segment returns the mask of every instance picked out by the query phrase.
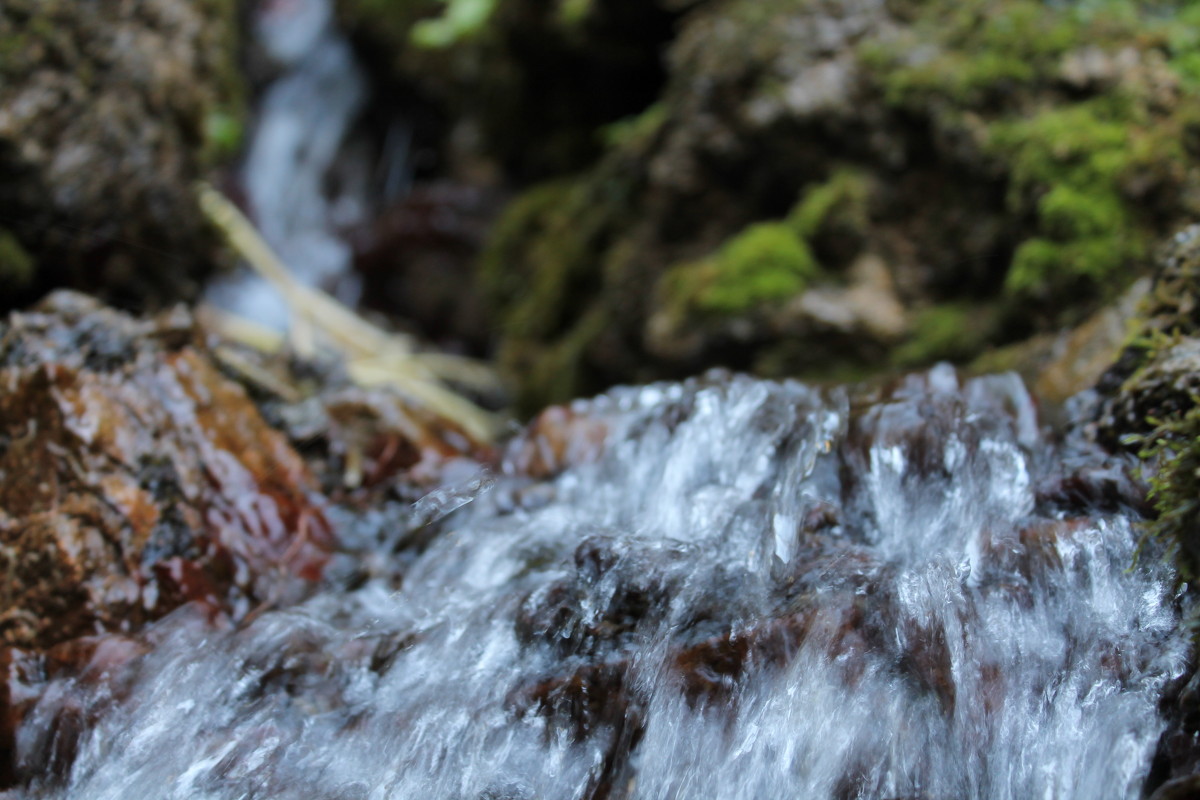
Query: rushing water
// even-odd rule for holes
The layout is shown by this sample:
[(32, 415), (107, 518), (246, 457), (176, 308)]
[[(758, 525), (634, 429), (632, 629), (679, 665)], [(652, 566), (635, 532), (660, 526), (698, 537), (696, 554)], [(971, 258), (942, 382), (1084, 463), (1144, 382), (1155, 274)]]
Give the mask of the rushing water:
[[(367, 82), (345, 37), (335, 28), (331, 0), (263, 0), (257, 7), (253, 29), (256, 43), (283, 68), (281, 74), (267, 87), (256, 111), (257, 118), (240, 176), (251, 213), (261, 233), (295, 277), (305, 284), (334, 290), (344, 302), (356, 303), (358, 289), (350, 272), (352, 251), (338, 231), (363, 222), (367, 211), (369, 155), (345, 148), (348, 131), (367, 99)], [(221, 307), (280, 330), (288, 327), (288, 309), (281, 295), (267, 282), (245, 271), (211, 284), (206, 299)], [(340, 180), (330, 180), (336, 165)]]
[(1121, 514), (1093, 512), (1052, 487), (1077, 464), (1103, 471), (1103, 455), (1066, 451), (1043, 437), (1032, 401), (1012, 375), (960, 382), (949, 368), (938, 368), (869, 403), (801, 386), (725, 377), (615, 391), (558, 416), (571, 444), (528, 435), (513, 444), (502, 471), (410, 554), (351, 588), (329, 587), (299, 608), (266, 613), (241, 630), (218, 630), (186, 611), (157, 624), (126, 698), (95, 715), (65, 787), (30, 796), (85, 798), (755, 798), (1137, 798), (1163, 727), (1158, 700), (1188, 660), (1168, 571), (1155, 557), (1132, 564), (1137, 535)]

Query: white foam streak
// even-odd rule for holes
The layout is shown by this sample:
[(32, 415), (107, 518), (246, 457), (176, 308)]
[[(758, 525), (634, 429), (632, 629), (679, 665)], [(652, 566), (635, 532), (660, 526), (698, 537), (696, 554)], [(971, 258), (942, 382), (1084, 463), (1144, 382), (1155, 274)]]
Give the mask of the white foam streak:
[[(770, 798), (1136, 798), (1163, 726), (1157, 700), (1187, 660), (1165, 567), (1145, 562), (1130, 571), (1136, 534), (1124, 518), (1103, 514), (1066, 521), (1036, 513), (1031, 450), (1044, 447), (1024, 389), (1005, 378), (958, 385), (942, 373), (851, 421), (845, 397), (741, 378), (613, 392), (583, 410), (605, 420), (610, 432), (604, 456), (563, 473), (541, 505), (509, 506), (528, 481), (501, 475), (494, 490), (459, 510), (393, 590), (374, 583), (350, 592), (330, 590), (294, 611), (266, 614), (245, 631), (219, 635), (178, 619), (161, 624), (167, 638), (148, 658), (133, 698), (98, 722), (61, 797), (222, 798), (587, 798), (603, 785), (613, 798), (759, 800)], [(722, 642), (748, 642), (737, 668), (721, 667)], [(823, 522), (810, 521), (825, 506), (839, 510)], [(704, 652), (693, 672), (680, 664)]]

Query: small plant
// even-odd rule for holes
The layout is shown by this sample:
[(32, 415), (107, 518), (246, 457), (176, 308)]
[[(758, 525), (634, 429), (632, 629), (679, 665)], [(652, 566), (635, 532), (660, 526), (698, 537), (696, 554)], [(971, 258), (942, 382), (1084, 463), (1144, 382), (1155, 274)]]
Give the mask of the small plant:
[(412, 28), (411, 39), (417, 46), (433, 49), (443, 49), (473, 36), (482, 30), (497, 6), (497, 0), (442, 0), (445, 8), (441, 16), (417, 22)]
[(1150, 419), (1156, 429), (1144, 438), (1145, 445), (1139, 453), (1150, 488), (1149, 497), (1157, 516), (1144, 524), (1147, 535), (1162, 541), (1175, 551), (1182, 576), (1185, 580), (1195, 579), (1200, 561), (1200, 397), (1193, 397), (1194, 406), (1181, 415), (1164, 420)]

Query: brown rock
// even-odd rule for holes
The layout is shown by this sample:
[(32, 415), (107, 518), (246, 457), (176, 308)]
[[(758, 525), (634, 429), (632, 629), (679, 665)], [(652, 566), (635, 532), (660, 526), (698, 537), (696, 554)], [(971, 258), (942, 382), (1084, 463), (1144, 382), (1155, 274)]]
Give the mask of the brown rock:
[(43, 648), (80, 635), (106, 631), (129, 631), (187, 601), (197, 600), (238, 617), (258, 604), (295, 600), (308, 582), (319, 578), (333, 540), (323, 500), (307, 467), (282, 434), (267, 425), (242, 388), (219, 373), (183, 312), (143, 322), (101, 307), (77, 294), (57, 293), (31, 313), (13, 315), (0, 334), (0, 567), (9, 577), (0, 606), (0, 636), (12, 646)]

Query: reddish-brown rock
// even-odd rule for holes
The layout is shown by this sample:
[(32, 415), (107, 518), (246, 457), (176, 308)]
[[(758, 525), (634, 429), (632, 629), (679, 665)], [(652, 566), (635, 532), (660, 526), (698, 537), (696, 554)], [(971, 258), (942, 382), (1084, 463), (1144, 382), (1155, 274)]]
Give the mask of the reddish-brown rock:
[(238, 617), (258, 605), (295, 599), (319, 576), (333, 541), (325, 506), (307, 466), (281, 433), (267, 425), (241, 386), (221, 375), (186, 313), (177, 312), (143, 322), (102, 307), (79, 295), (59, 292), (29, 313), (14, 314), (0, 330), (0, 568), (8, 578), (0, 603), (0, 636), (6, 644), (41, 649), (83, 634), (130, 630), (192, 599)]

